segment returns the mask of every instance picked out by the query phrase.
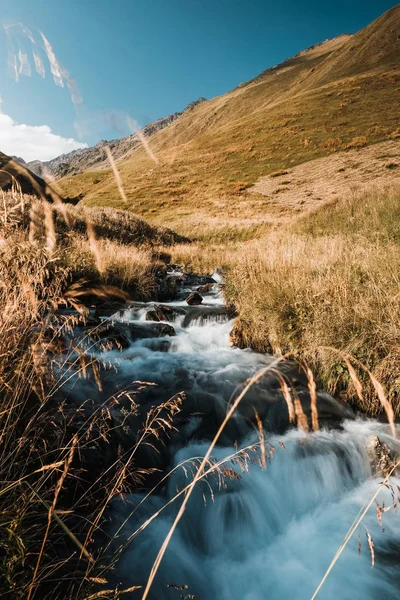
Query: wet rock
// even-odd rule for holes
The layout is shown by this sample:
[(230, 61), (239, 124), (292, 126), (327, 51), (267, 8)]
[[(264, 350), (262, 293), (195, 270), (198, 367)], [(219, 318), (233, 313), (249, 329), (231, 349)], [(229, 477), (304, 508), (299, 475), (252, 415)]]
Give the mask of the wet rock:
[(151, 339), (146, 345), (149, 349), (155, 352), (167, 352), (169, 351), (171, 347), (171, 343), (169, 340), (159, 339)]
[(185, 309), (178, 307), (173, 307), (166, 305), (155, 305), (154, 308), (146, 313), (146, 320), (151, 321), (165, 321), (172, 322), (178, 317), (185, 314)]
[(175, 274), (167, 274), (162, 277), (158, 279), (158, 299), (162, 301), (167, 301), (176, 299), (178, 296), (182, 285), (184, 281), (184, 276), (179, 273)]
[(185, 285), (187, 285), (193, 288), (210, 283), (213, 284), (218, 283), (210, 276), (204, 276), (193, 274), (185, 274)]
[(87, 315), (78, 315), (78, 324), (79, 324), (86, 327), (95, 327), (100, 326), (102, 322), (100, 318), (94, 314), (90, 313)]
[(146, 321), (158, 321), (163, 320), (162, 318), (160, 319), (158, 314), (156, 310), (151, 310), (147, 312), (145, 317), (146, 319)]
[(158, 324), (157, 325), (157, 330), (159, 334), (160, 337), (165, 336), (175, 336), (176, 332), (173, 326), (169, 324), (164, 323), (160, 323)]
[(203, 299), (201, 295), (197, 292), (192, 292), (186, 299), (187, 304), (190, 306), (200, 305), (202, 303)]
[(229, 343), (231, 347), (236, 347), (240, 349), (244, 349), (249, 348), (253, 350), (269, 354), (274, 354), (274, 350), (267, 337), (264, 339), (262, 345), (258, 344), (252, 343), (252, 337), (248, 335), (248, 324), (241, 319), (237, 319), (229, 335)]
[(168, 320), (164, 312), (160, 307), (156, 305), (154, 308), (146, 313), (146, 320), (149, 321), (164, 321)]
[(233, 346), (242, 349), (249, 347), (244, 331), (243, 327), (240, 321), (236, 320), (232, 329), (229, 334), (229, 342), (230, 346)]
[(85, 333), (88, 340), (92, 345), (92, 349), (103, 351), (113, 350), (117, 349), (120, 350), (128, 348), (130, 345), (130, 341), (122, 327), (117, 325), (112, 322), (107, 322)]
[(204, 285), (202, 285), (196, 288), (196, 291), (202, 294), (208, 293), (211, 292), (214, 286), (214, 284), (212, 283), (208, 283)]
[(96, 316), (101, 317), (110, 317), (125, 309), (126, 309), (127, 305), (125, 301), (108, 301), (101, 304), (97, 306), (96, 311)]
[(185, 309), (180, 307), (171, 306), (165, 305), (159, 305), (159, 307), (165, 318), (163, 319), (169, 321), (173, 321), (179, 316), (185, 314)]
[(165, 323), (141, 323), (137, 322), (135, 323), (131, 323), (127, 325), (129, 332), (130, 340), (135, 341), (141, 339), (145, 339), (158, 338), (167, 336), (171, 337), (177, 335), (173, 326)]
[(368, 440), (367, 447), (367, 452), (371, 465), (372, 470), (377, 477), (385, 477), (391, 470), (394, 464), (395, 458), (392, 451), (387, 444), (381, 441), (378, 436), (373, 436)]
[(186, 309), (185, 307), (173, 306), (169, 306), (161, 304), (159, 307), (164, 315), (164, 319), (165, 321), (174, 322), (177, 318), (186, 314)]
[(74, 309), (59, 309), (48, 322), (50, 326), (54, 327), (54, 328), (63, 326), (64, 327), (70, 325), (71, 327), (75, 326), (88, 327), (95, 327), (101, 325), (102, 321), (96, 314), (89, 311), (81, 313)]

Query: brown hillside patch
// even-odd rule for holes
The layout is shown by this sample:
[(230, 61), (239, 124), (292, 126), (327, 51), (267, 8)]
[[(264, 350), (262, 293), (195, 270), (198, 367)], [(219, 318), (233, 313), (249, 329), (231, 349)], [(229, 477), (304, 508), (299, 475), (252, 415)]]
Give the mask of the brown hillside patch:
[(276, 206), (286, 210), (291, 209), (297, 212), (315, 209), (324, 204), (336, 198), (345, 197), (348, 193), (358, 189), (362, 190), (374, 183), (389, 183), (400, 179), (400, 140), (394, 140), (373, 145), (369, 147), (341, 152), (307, 162), (292, 168), (282, 177), (278, 177), (274, 174), (260, 178), (250, 191), (264, 196), (273, 201)]

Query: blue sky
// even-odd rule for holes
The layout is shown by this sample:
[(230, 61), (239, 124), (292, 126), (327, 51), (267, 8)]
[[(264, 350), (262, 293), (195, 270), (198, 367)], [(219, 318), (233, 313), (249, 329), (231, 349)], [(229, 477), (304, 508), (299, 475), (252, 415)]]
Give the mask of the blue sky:
[[(384, 0), (279, 0), (119, 0), (0, 0), (0, 18), (7, 31), (0, 29), (0, 91), (3, 115), (0, 121), (0, 149), (8, 152), (9, 137), (17, 133), (11, 147), (30, 158), (35, 154), (42, 159), (71, 148), (72, 141), (59, 142), (52, 134), (93, 144), (103, 137), (107, 139), (129, 133), (123, 115), (128, 115), (140, 125), (183, 108), (201, 95), (209, 98), (223, 93), (312, 44), (337, 35), (358, 31), (398, 2)], [(39, 31), (43, 32), (51, 45), (61, 69), (66, 69), (79, 88), (84, 103), (78, 109), (74, 106), (64, 77), (64, 87), (55, 86)], [(10, 47), (10, 38), (13, 51), (17, 56), (18, 82), (10, 75), (7, 54)], [(47, 74), (44, 79), (35, 72), (32, 51), (33, 47), (42, 59)], [(34, 46), (22, 29), (22, 25), (31, 31), (35, 41)], [(23, 75), (30, 71), (24, 57), (25, 53), (30, 63), (31, 76)], [(25, 134), (33, 136), (26, 145)], [(34, 130), (36, 126), (42, 126), (42, 131)], [(16, 124), (30, 126), (24, 129)]]

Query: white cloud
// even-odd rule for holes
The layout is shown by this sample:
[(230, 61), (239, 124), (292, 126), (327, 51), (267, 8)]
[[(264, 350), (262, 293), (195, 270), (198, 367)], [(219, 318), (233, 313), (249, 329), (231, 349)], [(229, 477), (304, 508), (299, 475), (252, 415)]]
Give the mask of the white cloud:
[(34, 61), (36, 70), (39, 75), (43, 78), (45, 78), (45, 69), (43, 61), (39, 54), (33, 50)]
[(62, 74), (62, 70), (56, 56), (50, 43), (43, 33), (41, 31), (40, 33), (44, 43), (44, 47), (50, 64), (51, 73), (52, 73), (55, 84), (60, 87), (64, 87), (63, 77)]
[(20, 65), (19, 69), (19, 73), (26, 76), (30, 77), (31, 75), (31, 67), (27, 54), (24, 54), (20, 48), (18, 55)]
[(78, 142), (72, 138), (65, 138), (55, 134), (51, 130), (48, 125), (34, 126), (16, 123), (10, 116), (4, 114), (0, 114), (0, 150), (8, 155), (13, 155), (21, 157), (28, 162), (35, 159), (43, 161), (49, 160), (58, 156), (76, 149), (86, 148), (87, 144)]

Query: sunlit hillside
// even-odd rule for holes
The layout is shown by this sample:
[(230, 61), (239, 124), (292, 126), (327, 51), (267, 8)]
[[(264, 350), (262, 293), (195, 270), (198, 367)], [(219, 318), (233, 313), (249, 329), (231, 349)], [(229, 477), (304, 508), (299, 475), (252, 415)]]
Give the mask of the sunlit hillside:
[(242, 84), (229, 93), (200, 104), (147, 140), (156, 160), (141, 147), (120, 161), (118, 165), (128, 202), (123, 204), (111, 170), (86, 173), (57, 181), (58, 188), (65, 196), (82, 198), (86, 205), (104, 205), (127, 208), (160, 224), (167, 224), (183, 234), (205, 238), (224, 238), (229, 218), (229, 237), (248, 238), (268, 229), (276, 211), (273, 203), (264, 197), (251, 194), (247, 190), (258, 178), (340, 150), (353, 149), (399, 137), (400, 43), (399, 35), (400, 9), (398, 5), (356, 35), (344, 35), (316, 46), (263, 73), (250, 82)]

